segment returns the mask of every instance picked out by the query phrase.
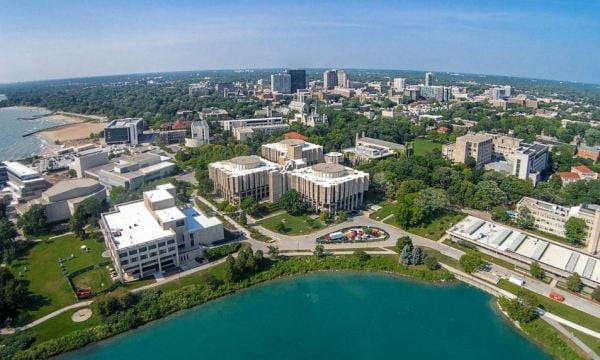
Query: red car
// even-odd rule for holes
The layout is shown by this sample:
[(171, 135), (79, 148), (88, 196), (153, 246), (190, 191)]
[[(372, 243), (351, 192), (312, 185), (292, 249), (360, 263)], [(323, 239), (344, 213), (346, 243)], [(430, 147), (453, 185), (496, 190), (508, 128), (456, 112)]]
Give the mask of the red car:
[(550, 298), (559, 302), (563, 302), (565, 298), (561, 295), (554, 292), (550, 292), (549, 295)]

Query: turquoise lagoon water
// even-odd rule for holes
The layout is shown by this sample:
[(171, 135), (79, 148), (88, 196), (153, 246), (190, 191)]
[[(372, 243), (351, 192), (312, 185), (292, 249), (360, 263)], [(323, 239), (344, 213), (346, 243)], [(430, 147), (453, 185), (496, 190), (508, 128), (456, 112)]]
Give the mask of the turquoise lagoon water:
[(382, 275), (360, 274), (319, 274), (280, 280), (246, 290), (228, 297), (189, 310), (111, 339), (65, 355), (62, 359), (280, 359), (484, 359), (549, 359), (547, 355), (508, 324), (494, 308), (491, 296), (462, 284), (447, 286), (433, 285)]

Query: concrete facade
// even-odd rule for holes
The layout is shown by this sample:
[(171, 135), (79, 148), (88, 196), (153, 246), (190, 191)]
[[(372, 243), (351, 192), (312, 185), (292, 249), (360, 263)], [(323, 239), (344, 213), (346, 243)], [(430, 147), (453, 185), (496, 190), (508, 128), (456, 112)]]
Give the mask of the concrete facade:
[(100, 202), (106, 201), (106, 188), (98, 182), (92, 179), (81, 178), (83, 179), (65, 180), (58, 183), (43, 192), (41, 198), (35, 202), (45, 207), (46, 221), (49, 223), (59, 222), (67, 220), (71, 217), (81, 203), (87, 199), (94, 198)]
[(183, 263), (190, 262), (203, 255), (204, 247), (224, 239), (223, 223), (215, 217), (208, 218), (195, 208), (185, 208), (181, 209), (175, 206), (175, 188), (172, 184), (158, 185), (156, 190), (144, 192), (144, 200), (117, 205), (115, 211), (102, 214), (100, 224), (107, 246), (116, 269), (122, 280), (134, 280), (179, 266)]
[(585, 221), (587, 226), (585, 242), (588, 253), (594, 253), (598, 252), (600, 240), (600, 206), (592, 204), (584, 204), (573, 207), (562, 206), (528, 197), (523, 197), (516, 206), (518, 210), (528, 207), (535, 221), (534, 225), (537, 229), (564, 237), (565, 235), (565, 225), (569, 218), (574, 217), (579, 218)]
[(278, 171), (278, 166), (274, 163), (256, 156), (241, 156), (228, 160), (209, 164), (209, 177), (213, 182), (215, 191), (231, 203), (237, 205), (246, 197), (253, 197), (259, 200), (269, 197), (270, 192), (269, 179), (269, 172)]
[(455, 144), (443, 145), (442, 154), (452, 161), (464, 163), (470, 157), (474, 159), (477, 166), (481, 166), (492, 161), (492, 136), (485, 134), (469, 134), (458, 137)]
[(275, 143), (261, 145), (261, 153), (262, 157), (269, 161), (282, 165), (289, 161), (299, 161), (305, 165), (303, 166), (309, 166), (318, 163), (323, 162), (323, 148), (322, 146), (306, 142), (302, 140), (294, 139), (288, 139)]

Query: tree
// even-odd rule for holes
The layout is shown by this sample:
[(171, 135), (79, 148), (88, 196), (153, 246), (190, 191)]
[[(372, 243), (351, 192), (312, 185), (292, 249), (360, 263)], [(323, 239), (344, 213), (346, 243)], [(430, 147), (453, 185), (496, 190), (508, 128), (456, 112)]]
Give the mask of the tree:
[(73, 169), (69, 169), (67, 173), (67, 176), (71, 178), (75, 178), (77, 175), (76, 171)]
[(283, 194), (281, 198), (280, 202), (282, 206), (289, 214), (294, 215), (301, 215), (308, 211), (308, 206), (299, 193), (296, 190), (292, 189)]
[(353, 256), (361, 262), (365, 262), (369, 260), (370, 259), (370, 255), (365, 252), (364, 250), (358, 249), (354, 251)]
[(408, 245), (412, 246), (412, 241), (410, 237), (408, 236), (403, 236), (399, 238), (398, 237), (396, 244), (396, 250), (399, 252), (401, 252), (404, 248), (407, 244)]
[(521, 292), (516, 298), (509, 300), (505, 298), (502, 298), (501, 301), (502, 306), (513, 320), (517, 321), (521, 323), (527, 323), (535, 320), (538, 316), (537, 310), (539, 303), (534, 295)]
[(540, 264), (536, 261), (534, 261), (530, 266), (530, 274), (535, 278), (542, 280), (545, 276), (544, 270), (542, 269)]
[(314, 252), (313, 252), (315, 256), (320, 257), (324, 256), (324, 246), (321, 244), (317, 244), (315, 247), (315, 248)]
[(484, 262), (480, 254), (474, 251), (469, 251), (460, 257), (459, 262), (461, 266), (465, 272), (470, 273), (483, 269), (485, 263)]
[(253, 197), (246, 197), (241, 201), (240, 206), (241, 209), (246, 211), (250, 213), (253, 213), (258, 205), (258, 201)]
[(236, 260), (230, 255), (228, 255), (225, 262), (225, 267), (223, 275), (223, 278), (226, 283), (230, 283), (234, 282), (238, 280), (239, 276), (238, 268), (236, 264)]
[(501, 207), (494, 207), (491, 212), (492, 220), (502, 222), (507, 222), (511, 219), (507, 212), (505, 208)]
[(269, 245), (268, 248), (268, 255), (273, 259), (277, 259), (280, 255), (279, 248), (275, 246), (271, 245)]
[(288, 231), (289, 230), (286, 225), (284, 221), (283, 220), (276, 224), (275, 229), (277, 231), (281, 233), (284, 233)]
[(449, 201), (447, 193), (441, 189), (432, 188), (428, 188), (418, 192), (413, 202), (413, 206), (421, 210), (424, 214), (424, 216), (429, 218), (434, 216), (445, 209), (449, 205)]
[(425, 257), (424, 263), (427, 269), (432, 270), (436, 270), (440, 268), (440, 265), (436, 257), (434, 256), (429, 256)]
[(9, 317), (14, 317), (24, 305), (27, 294), (27, 289), (24, 283), (16, 279), (12, 273), (7, 269), (2, 267), (0, 270), (0, 322)]
[(240, 224), (245, 225), (247, 224), (247, 216), (245, 211), (241, 211), (237, 219)]
[(596, 287), (592, 293), (591, 298), (596, 301), (600, 301), (600, 287)]
[(319, 217), (320, 221), (324, 223), (328, 222), (330, 218), (330, 213), (328, 211), (324, 210), (320, 212)]
[(347, 215), (346, 211), (342, 210), (339, 210), (337, 213), (338, 221), (341, 222), (346, 221), (347, 217)]
[(574, 272), (567, 280), (567, 288), (571, 291), (575, 292), (579, 292), (582, 290), (583, 286), (580, 275), (576, 272)]
[(472, 203), (471, 205), (475, 208), (481, 210), (486, 210), (496, 205), (506, 203), (506, 196), (505, 192), (501, 190), (495, 182), (491, 180), (485, 180), (481, 181), (475, 185), (475, 191), (473, 195)]
[(587, 230), (587, 226), (584, 220), (579, 218), (574, 217), (570, 217), (565, 224), (565, 235), (568, 241), (574, 244), (582, 243), (585, 239)]
[(24, 213), (18, 218), (17, 223), (17, 227), (23, 230), (24, 234), (29, 235), (37, 235), (45, 231), (47, 227), (45, 209), (42, 205), (38, 204), (34, 204)]
[(82, 238), (86, 237), (85, 227), (87, 223), (87, 216), (80, 206), (73, 214), (69, 221), (69, 227), (71, 231), (75, 233), (78, 237)]
[(526, 229), (531, 229), (533, 228), (535, 224), (535, 220), (528, 207), (524, 206), (523, 206), (519, 208), (519, 212), (516, 221), (519, 226)]
[(407, 266), (412, 264), (412, 252), (413, 248), (412, 244), (407, 244), (402, 250), (401, 254), (400, 255), (400, 263)]
[(412, 254), (412, 258), (411, 263), (414, 265), (419, 265), (423, 264), (424, 259), (424, 255), (423, 251), (421, 247), (414, 247), (411, 256)]

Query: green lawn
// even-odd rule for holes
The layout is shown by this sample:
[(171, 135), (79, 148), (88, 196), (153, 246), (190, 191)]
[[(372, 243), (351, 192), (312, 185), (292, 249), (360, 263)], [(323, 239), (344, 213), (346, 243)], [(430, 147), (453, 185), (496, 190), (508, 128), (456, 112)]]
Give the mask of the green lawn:
[[(287, 213), (283, 213), (258, 221), (259, 224), (272, 231), (289, 235), (298, 235), (309, 234), (322, 228), (325, 226), (317, 219), (311, 220), (309, 216), (293, 216)], [(277, 231), (277, 225), (283, 221), (287, 229), (285, 232)]]
[(442, 146), (442, 144), (433, 142), (433, 141), (428, 140), (424, 139), (415, 139), (413, 143), (413, 147), (414, 155), (418, 155), (422, 156), (427, 154), (431, 152), (432, 150), (437, 148), (441, 150)]
[[(74, 234), (68, 234), (51, 240), (47, 240), (32, 244), (18, 255), (17, 259), (10, 264), (10, 268), (17, 277), (22, 273), (22, 279), (28, 283), (30, 294), (26, 304), (27, 312), (19, 322), (25, 322), (42, 316), (77, 301), (59, 267), (58, 258), (69, 259), (72, 253), (74, 258), (64, 262), (66, 270), (70, 272), (91, 265), (106, 261), (101, 255), (105, 248), (104, 243), (91, 239), (81, 241)], [(81, 245), (86, 245), (90, 250), (87, 254), (80, 249)]]
[(110, 277), (109, 272), (105, 267), (100, 267), (85, 272), (77, 275), (71, 280), (76, 288), (91, 288), (94, 292), (98, 292), (108, 288), (112, 285), (112, 281)]
[(498, 282), (497, 286), (510, 292), (516, 294), (521, 290), (533, 295), (538, 299), (538, 301), (544, 309), (554, 314), (596, 331), (600, 331), (600, 319), (564, 304), (551, 299), (549, 297), (540, 295), (511, 283), (504, 279), (502, 279)]
[(586, 334), (577, 330), (573, 329), (569, 327), (565, 326), (568, 330), (572, 333), (580, 340), (585, 344), (591, 348), (596, 354), (600, 354), (600, 339), (597, 338)]
[(380, 204), (381, 208), (375, 212), (370, 215), (369, 217), (376, 220), (381, 220), (392, 214), (395, 208), (396, 204), (387, 202), (388, 203)]
[[(425, 226), (417, 227), (412, 227), (405, 229), (406, 231), (432, 240), (439, 240), (451, 226), (457, 223), (467, 216), (465, 213), (448, 212), (443, 215), (431, 220), (431, 222)], [(401, 227), (396, 221), (393, 216), (384, 222), (398, 227)]]
[(91, 318), (85, 321), (77, 323), (72, 321), (71, 316), (78, 310), (70, 310), (34, 327), (30, 331), (35, 338), (34, 345), (41, 343), (54, 338), (60, 337), (75, 331), (84, 329), (88, 327), (97, 325), (101, 323), (99, 316), (93, 314)]

